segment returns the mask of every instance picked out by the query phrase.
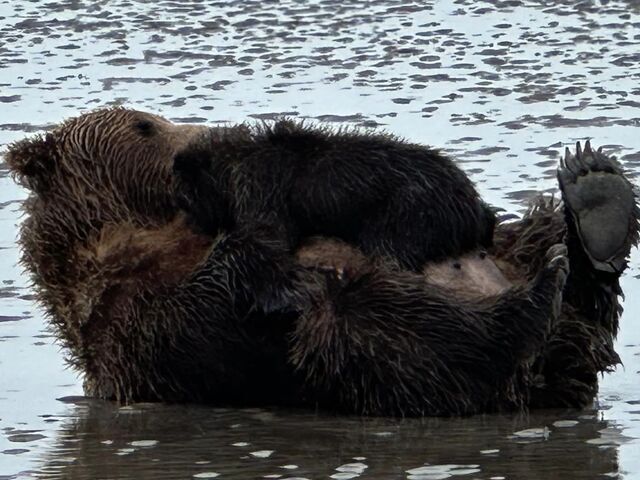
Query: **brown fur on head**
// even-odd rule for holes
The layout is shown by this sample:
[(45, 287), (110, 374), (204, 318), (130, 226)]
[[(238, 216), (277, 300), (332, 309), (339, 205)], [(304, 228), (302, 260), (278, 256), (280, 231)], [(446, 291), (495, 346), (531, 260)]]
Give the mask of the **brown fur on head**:
[[(136, 277), (151, 279), (150, 269), (171, 270), (171, 265), (182, 260), (186, 263), (166, 279), (177, 281), (187, 267), (199, 259), (211, 240), (192, 238), (182, 220), (174, 221), (178, 211), (173, 198), (172, 169), (174, 154), (209, 129), (203, 126), (176, 125), (160, 116), (119, 107), (93, 111), (64, 122), (50, 132), (10, 144), (5, 159), (18, 183), (31, 191), (24, 207), (28, 216), (22, 226), (20, 239), (23, 249), (23, 262), (32, 275), (41, 303), (45, 306), (60, 337), (77, 352), (80, 326), (86, 319), (82, 313), (94, 307), (80, 308), (83, 302), (100, 302), (100, 289), (109, 290), (108, 284), (136, 284)], [(178, 253), (185, 243), (203, 248), (187, 258)], [(96, 290), (90, 285), (98, 285), (93, 279), (99, 277), (104, 285)], [(155, 237), (160, 248), (150, 248)], [(183, 228), (184, 238), (167, 238), (182, 235)], [(113, 262), (121, 262), (122, 270)]]
[(37, 264), (32, 266), (41, 267), (47, 255), (69, 255), (68, 249), (74, 245), (85, 243), (89, 235), (101, 230), (104, 226), (126, 222), (146, 227), (165, 224), (178, 213), (173, 198), (171, 169), (174, 155), (194, 138), (206, 131), (206, 126), (175, 125), (159, 116), (118, 107), (94, 111), (66, 121), (50, 132), (17, 142), (9, 146), (6, 160), (17, 181), (32, 192), (24, 207), (29, 215), (23, 227), (22, 238), (27, 260), (31, 259)]
[(17, 183), (34, 192), (43, 192), (47, 190), (50, 185), (49, 179), (51, 178), (57, 163), (57, 150), (54, 136), (49, 133), (44, 135), (39, 135), (29, 139), (22, 140), (11, 145), (9, 150), (6, 155), (6, 161), (13, 173)]
[(78, 202), (84, 202), (83, 207), (93, 207), (102, 211), (104, 215), (129, 216), (135, 212), (147, 217), (157, 213), (166, 218), (166, 211), (171, 205), (171, 168), (174, 155), (195, 137), (205, 131), (206, 127), (190, 125), (175, 125), (160, 116), (119, 107), (97, 110), (66, 121), (49, 133), (20, 141), (9, 146), (6, 159), (18, 182), (38, 197), (74, 207)]

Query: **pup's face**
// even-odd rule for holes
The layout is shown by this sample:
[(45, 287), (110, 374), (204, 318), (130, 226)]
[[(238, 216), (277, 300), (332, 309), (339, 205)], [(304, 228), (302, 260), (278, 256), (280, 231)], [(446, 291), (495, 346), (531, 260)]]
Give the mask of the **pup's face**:
[(482, 298), (499, 295), (512, 286), (493, 260), (483, 251), (474, 251), (460, 257), (436, 262), (430, 262), (425, 265), (423, 272), (427, 283), (448, 289), (453, 291), (461, 297), (467, 299)]

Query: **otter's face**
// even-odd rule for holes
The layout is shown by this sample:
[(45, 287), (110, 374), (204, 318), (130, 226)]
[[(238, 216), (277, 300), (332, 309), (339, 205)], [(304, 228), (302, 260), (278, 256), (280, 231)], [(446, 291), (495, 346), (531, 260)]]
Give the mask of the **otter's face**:
[(430, 262), (425, 265), (423, 271), (427, 284), (438, 286), (455, 292), (460, 298), (469, 299), (485, 298), (501, 294), (512, 286), (492, 259), (483, 251), (474, 251), (460, 257), (434, 262)]
[(47, 205), (58, 205), (70, 210), (101, 211), (104, 216), (118, 218), (129, 215), (165, 216), (173, 209), (171, 172), (174, 155), (208, 129), (202, 126), (176, 125), (159, 116), (122, 108), (113, 108), (95, 111), (66, 121), (51, 132), (15, 143), (8, 148), (7, 161), (18, 182), (27, 188)]

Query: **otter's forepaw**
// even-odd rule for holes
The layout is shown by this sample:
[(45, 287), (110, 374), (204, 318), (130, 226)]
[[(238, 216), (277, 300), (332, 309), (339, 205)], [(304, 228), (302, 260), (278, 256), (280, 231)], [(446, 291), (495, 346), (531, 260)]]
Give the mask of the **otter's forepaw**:
[(621, 166), (616, 160), (603, 154), (601, 149), (593, 150), (588, 140), (583, 150), (578, 142), (575, 156), (567, 149), (558, 170), (558, 178), (568, 216), (572, 219), (585, 252), (596, 270), (621, 273), (626, 265), (626, 258), (632, 245), (637, 241), (638, 208), (632, 184), (625, 177)]
[(359, 274), (346, 266), (337, 266), (331, 267), (327, 266), (318, 269), (318, 271), (324, 275), (324, 281), (327, 291), (334, 294), (338, 293)]
[(555, 275), (556, 279), (556, 286), (561, 289), (563, 289), (570, 270), (570, 265), (568, 257), (568, 247), (564, 244), (560, 243), (551, 246), (546, 253), (547, 264), (546, 264), (545, 269)]

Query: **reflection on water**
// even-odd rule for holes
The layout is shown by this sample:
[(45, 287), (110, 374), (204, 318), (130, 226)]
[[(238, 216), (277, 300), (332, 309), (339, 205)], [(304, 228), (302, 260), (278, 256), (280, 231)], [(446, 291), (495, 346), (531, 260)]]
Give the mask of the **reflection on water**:
[(332, 417), (311, 413), (271, 410), (230, 410), (195, 407), (146, 405), (117, 409), (112, 405), (99, 402), (80, 401), (63, 420), (51, 452), (47, 456), (45, 465), (34, 472), (36, 477), (68, 479), (102, 478), (108, 470), (108, 478), (214, 478), (215, 473), (222, 478), (323, 478), (346, 479), (362, 477), (376, 479), (401, 478), (431, 480), (468, 475), (472, 478), (592, 478), (616, 472), (618, 467), (616, 446), (628, 440), (615, 427), (597, 418), (597, 411), (569, 412), (547, 412), (526, 417), (480, 416), (464, 419), (391, 420)]
[[(617, 155), (634, 176), (640, 171), (640, 115), (640, 10), (638, 1), (606, 0), (395, 0), (171, 1), (144, 2), (138, 0), (21, 2), (0, 0), (0, 147), (86, 109), (116, 103), (157, 112), (176, 121), (211, 122), (269, 119), (282, 115), (389, 130), (415, 141), (441, 146), (457, 157), (489, 202), (515, 212), (538, 190), (555, 191), (555, 163), (565, 144), (588, 138)], [(626, 367), (604, 377), (595, 412), (536, 412), (527, 418), (483, 417), (443, 420), (405, 421), (326, 417), (302, 412), (148, 406), (117, 410), (109, 404), (87, 402), (63, 403), (55, 398), (81, 395), (81, 380), (64, 368), (62, 356), (44, 324), (18, 263), (15, 236), (24, 192), (12, 183), (0, 158), (0, 480), (19, 478), (332, 478), (595, 478), (640, 477), (640, 277), (637, 252), (623, 281), (627, 299), (617, 348)]]

